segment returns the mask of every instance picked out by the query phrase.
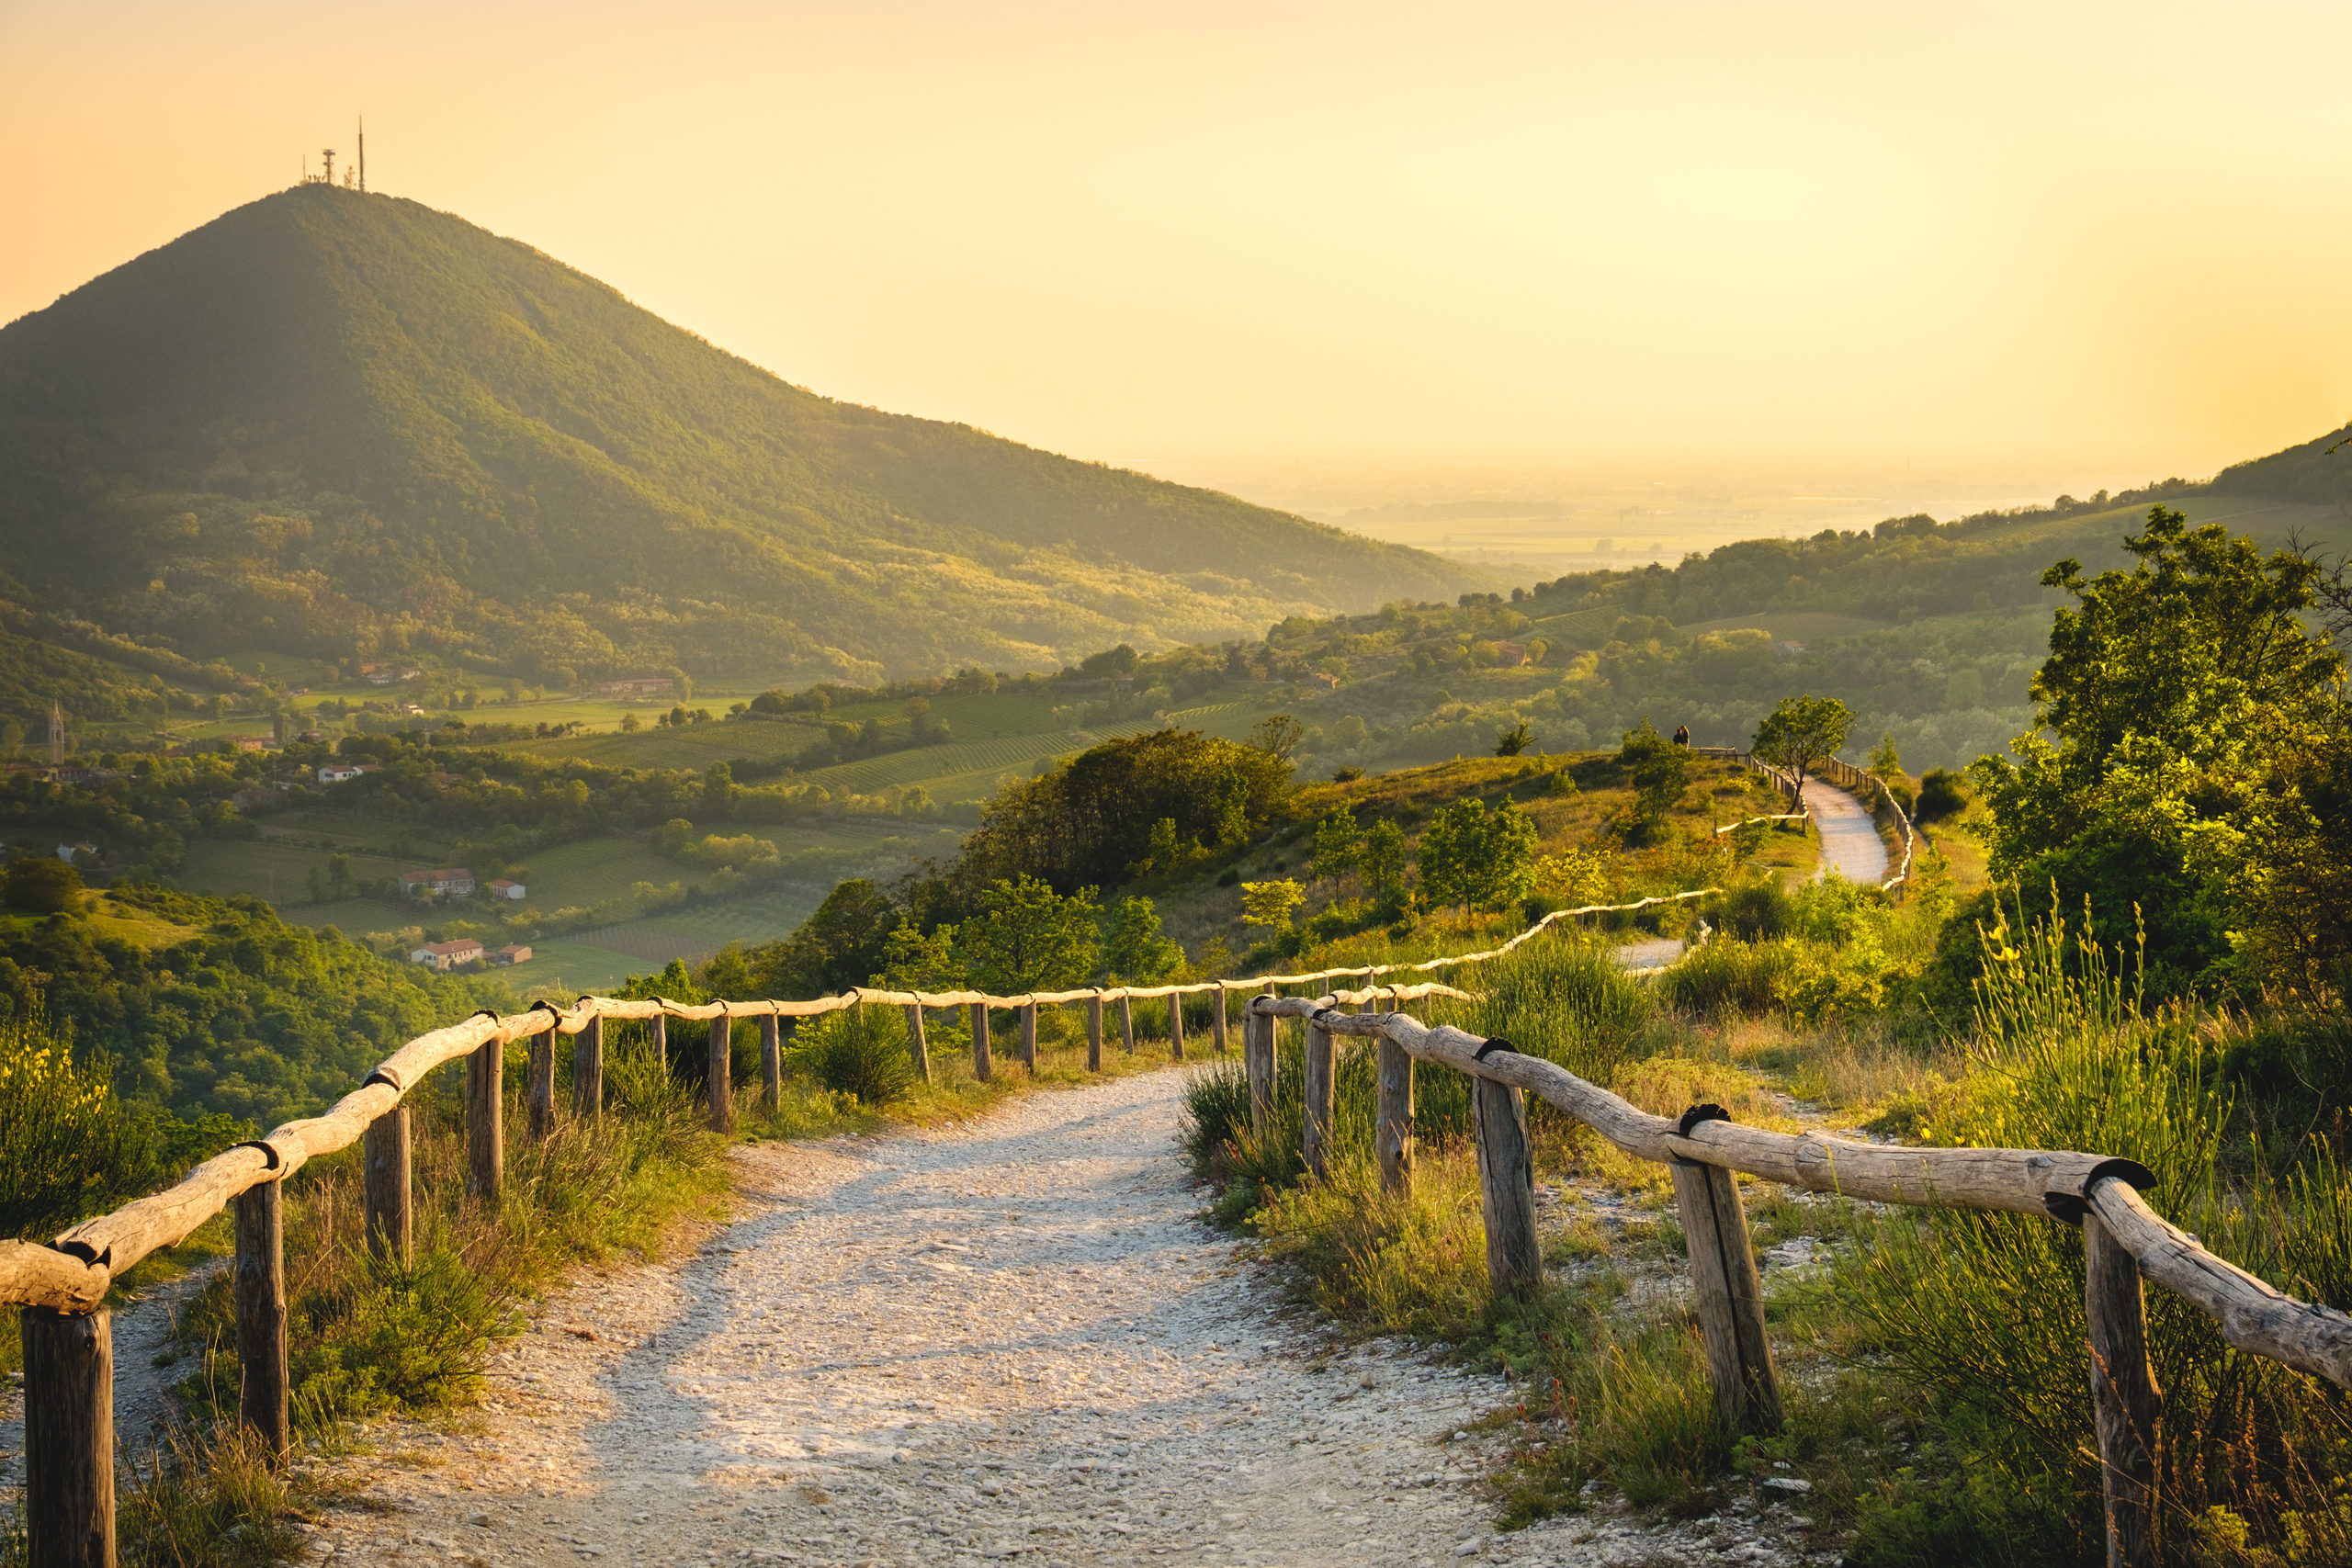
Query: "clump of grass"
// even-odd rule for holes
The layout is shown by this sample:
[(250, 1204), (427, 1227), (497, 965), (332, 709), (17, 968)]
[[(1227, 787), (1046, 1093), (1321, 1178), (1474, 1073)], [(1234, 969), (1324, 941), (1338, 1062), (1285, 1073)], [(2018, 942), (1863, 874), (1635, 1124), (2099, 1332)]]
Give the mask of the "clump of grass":
[[(2126, 966), (2052, 919), (2001, 944), (1978, 990), (1976, 1073), (1946, 1097), (1922, 1133), (1931, 1143), (2091, 1150), (2141, 1160), (2160, 1179), (2151, 1203), (2239, 1266), (2342, 1309), (2352, 1302), (2352, 1184), (2323, 1144), (2279, 1168), (2260, 1156), (2233, 1179), (2224, 1158), (2235, 1106), (2211, 1069), (2230, 1026), (2179, 1004), (2148, 1010), (2122, 977)], [(2075, 1551), (2089, 1555), (2101, 1535), (2097, 1447), (2084, 1382), (2080, 1233), (2037, 1218), (1935, 1207), (1853, 1262), (1845, 1283), (1874, 1351), (1958, 1422), (1974, 1423), (1975, 1463), (2048, 1518), (2064, 1520)], [(2352, 1454), (2352, 1404), (2306, 1377), (2230, 1348), (2206, 1314), (2166, 1292), (2148, 1292), (2148, 1349), (2165, 1399), (2158, 1484), (2171, 1541), (2245, 1533), (2243, 1562), (2352, 1562), (2352, 1503), (2338, 1480)], [(1890, 1562), (1944, 1547), (1893, 1519), (1883, 1523)]]
[(862, 1005), (825, 1016), (797, 1035), (789, 1064), (795, 1073), (865, 1107), (880, 1108), (904, 1098), (915, 1083), (910, 1039), (904, 1016), (896, 1009)]
[(232, 1419), (199, 1433), (176, 1432), (142, 1459), (134, 1455), (117, 1522), (121, 1560), (133, 1568), (256, 1568), (298, 1559), (304, 1549), (292, 1519), (297, 1505), (292, 1485), (270, 1462), (266, 1450), (251, 1429)]
[(1490, 1303), (1476, 1161), (1458, 1146), (1419, 1160), (1410, 1195), (1397, 1199), (1382, 1191), (1376, 1168), (1362, 1157), (1342, 1160), (1326, 1180), (1270, 1191), (1251, 1220), (1269, 1257), (1295, 1261), (1306, 1298), (1361, 1332), (1452, 1339), (1482, 1318)]

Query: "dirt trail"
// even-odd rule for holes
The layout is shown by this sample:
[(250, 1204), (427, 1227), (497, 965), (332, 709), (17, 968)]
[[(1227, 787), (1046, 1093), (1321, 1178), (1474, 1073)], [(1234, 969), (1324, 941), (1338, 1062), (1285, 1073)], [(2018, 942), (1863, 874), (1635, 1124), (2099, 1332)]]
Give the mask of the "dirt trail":
[(1824, 872), (1835, 871), (1850, 882), (1876, 886), (1889, 876), (1890, 863), (1887, 849), (1868, 809), (1850, 793), (1810, 777), (1804, 784), (1804, 800), (1813, 814), (1821, 842), (1821, 862)]
[(334, 1562), (926, 1564), (975, 1562), (1433, 1564), (1460, 1558), (1552, 1563), (1786, 1560), (1748, 1535), (1648, 1528), (1590, 1513), (1498, 1538), (1478, 1486), (1487, 1438), (1456, 1435), (1509, 1394), (1505, 1384), (1374, 1347), (1348, 1349), (1279, 1310), (1272, 1281), (1194, 1218), (1200, 1203), (1174, 1148), (1183, 1074), (1161, 1071), (1073, 1092), (1036, 1094), (954, 1130), (741, 1150), (739, 1219), (687, 1260), (589, 1275), (548, 1303), (532, 1332), (501, 1354), (489, 1408), (470, 1424), (378, 1429), (375, 1456), (340, 1461), (368, 1509), (336, 1509), (313, 1538), (317, 1552)]

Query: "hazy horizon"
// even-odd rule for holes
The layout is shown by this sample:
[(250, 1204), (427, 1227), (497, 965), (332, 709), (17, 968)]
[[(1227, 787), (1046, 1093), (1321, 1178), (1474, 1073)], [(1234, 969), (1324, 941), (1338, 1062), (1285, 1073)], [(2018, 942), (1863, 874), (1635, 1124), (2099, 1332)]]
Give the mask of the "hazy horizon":
[(2211, 17), (2188, 7), (1995, 6), (1957, 17), (1870, 5), (1465, 7), (832, 5), (543, 7), (516, 1), (327, 11), (257, 0), (203, 6), (21, 0), (0, 8), (0, 141), (39, 155), (0, 160), (0, 319), (10, 319), (293, 177), (368, 114), (370, 183), (533, 244), (739, 355), (823, 392), (1327, 515), (1396, 499), (1443, 503), (1486, 493), (1577, 503), (1710, 473), (1741, 494), (1880, 494), (1819, 526), (1923, 508), (1939, 514), (2211, 471), (2334, 428), (2352, 400), (2352, 303), (2335, 284), (2352, 215), (2325, 199), (2352, 117), (2328, 70), (2352, 42), (2352, 13), (2278, 5)]

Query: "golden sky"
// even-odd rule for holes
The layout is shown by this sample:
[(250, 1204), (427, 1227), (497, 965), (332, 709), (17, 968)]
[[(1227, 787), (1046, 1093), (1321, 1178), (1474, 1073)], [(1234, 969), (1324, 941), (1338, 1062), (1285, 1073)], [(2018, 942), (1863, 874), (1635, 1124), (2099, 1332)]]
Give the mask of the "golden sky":
[(0, 319), (9, 319), (294, 176), (367, 113), (370, 183), (526, 241), (786, 378), (853, 400), (970, 423), (1044, 446), (1158, 468), (1260, 458), (1556, 461), (1650, 455), (2092, 463), (2187, 475), (2312, 436), (2352, 415), (2352, 6), (2055, 0), (1997, 4), (316, 4), (0, 0)]

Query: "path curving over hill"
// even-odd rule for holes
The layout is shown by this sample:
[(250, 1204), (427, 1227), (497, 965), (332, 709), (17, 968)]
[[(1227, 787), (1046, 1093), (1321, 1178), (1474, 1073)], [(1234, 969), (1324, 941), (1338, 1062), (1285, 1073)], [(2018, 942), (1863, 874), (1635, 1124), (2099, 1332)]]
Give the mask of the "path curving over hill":
[(1806, 778), (1803, 795), (1820, 837), (1822, 873), (1835, 871), (1848, 880), (1875, 887), (1890, 875), (1890, 856), (1870, 812), (1853, 794), (1816, 779)]
[(329, 1562), (941, 1564), (1018, 1558), (1026, 1563), (1246, 1563), (1634, 1562), (1694, 1544), (1692, 1526), (1645, 1527), (1588, 1514), (1498, 1538), (1477, 1481), (1491, 1462), (1485, 1438), (1460, 1434), (1510, 1394), (1506, 1384), (1378, 1347), (1346, 1348), (1281, 1308), (1275, 1281), (1194, 1217), (1200, 1202), (1175, 1150), (1184, 1073), (1165, 1071), (1020, 1100), (982, 1120), (945, 1130), (741, 1150), (740, 1219), (677, 1264), (596, 1272), (546, 1303), (534, 1329), (502, 1354), (481, 1422), (379, 1435), (375, 1456), (343, 1461), (360, 1508), (330, 1511), (313, 1543)]

